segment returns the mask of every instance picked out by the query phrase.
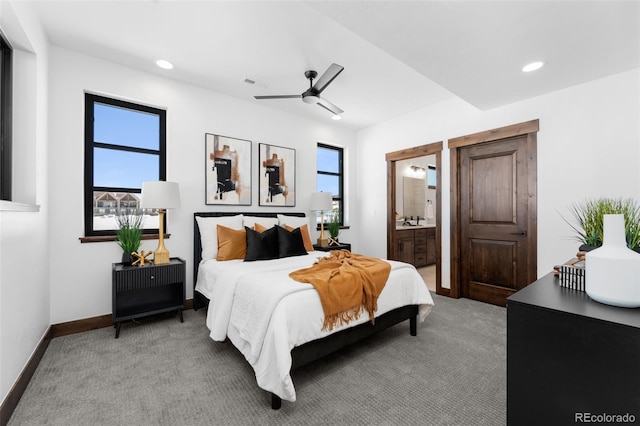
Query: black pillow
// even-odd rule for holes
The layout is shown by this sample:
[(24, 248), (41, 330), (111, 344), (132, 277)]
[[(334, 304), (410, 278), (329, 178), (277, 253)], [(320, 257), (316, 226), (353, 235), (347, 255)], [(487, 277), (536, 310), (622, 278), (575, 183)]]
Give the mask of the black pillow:
[(249, 261), (277, 259), (279, 256), (278, 233), (276, 227), (270, 228), (261, 233), (245, 226), (247, 247), (245, 261)]
[(292, 232), (280, 226), (276, 226), (277, 230), (279, 249), (279, 257), (282, 258), (294, 256), (306, 255), (307, 253), (300, 228), (296, 228)]

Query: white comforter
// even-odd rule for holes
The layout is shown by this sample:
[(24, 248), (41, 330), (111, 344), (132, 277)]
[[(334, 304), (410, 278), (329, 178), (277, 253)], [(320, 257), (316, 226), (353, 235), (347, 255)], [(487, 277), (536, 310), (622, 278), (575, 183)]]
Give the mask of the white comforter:
[[(352, 326), (368, 321), (366, 313), (344, 327), (338, 327), (331, 332), (322, 331), (323, 313), (318, 295), (312, 285), (296, 282), (287, 276), (292, 271), (311, 266), (317, 258), (328, 254), (323, 252), (312, 252), (307, 255), (267, 261), (245, 262), (238, 260), (219, 262), (215, 260), (203, 261), (199, 268), (196, 289), (210, 299), (207, 321), (211, 339), (223, 342), (227, 337), (237, 347), (254, 369), (258, 386), (288, 401), (295, 401), (296, 395), (290, 375), (292, 348)], [(405, 263), (388, 261), (392, 267), (389, 279), (378, 299), (378, 316), (398, 307), (413, 304), (419, 304), (419, 320), (423, 322), (433, 305), (433, 301), (422, 279), (413, 266)]]

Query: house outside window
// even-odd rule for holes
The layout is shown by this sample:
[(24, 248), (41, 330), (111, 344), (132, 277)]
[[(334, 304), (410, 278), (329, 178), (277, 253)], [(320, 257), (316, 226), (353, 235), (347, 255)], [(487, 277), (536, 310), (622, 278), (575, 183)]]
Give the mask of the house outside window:
[(143, 181), (166, 180), (166, 111), (164, 110), (97, 95), (85, 93), (85, 199), (84, 203), (85, 223), (85, 237), (94, 236), (115, 235), (118, 227), (116, 220), (117, 215), (140, 213), (144, 214), (143, 225), (143, 233), (157, 233), (159, 227), (157, 210), (140, 210), (140, 196)]
[(12, 103), (12, 49), (8, 42), (0, 30), (0, 200), (12, 201), (12, 198)]
[(325, 221), (329, 222), (334, 217), (338, 217), (340, 225), (344, 227), (344, 166), (343, 162), (344, 154), (344, 149), (339, 147), (321, 143), (317, 143), (317, 191), (322, 192), (328, 192), (332, 193), (333, 207), (331, 214), (325, 214)]

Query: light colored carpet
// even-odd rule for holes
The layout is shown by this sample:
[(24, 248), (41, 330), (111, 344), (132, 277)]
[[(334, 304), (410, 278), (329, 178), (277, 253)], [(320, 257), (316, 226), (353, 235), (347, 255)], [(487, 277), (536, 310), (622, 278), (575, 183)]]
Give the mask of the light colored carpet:
[(401, 323), (362, 342), (295, 371), (293, 375), (299, 401), (292, 403), (284, 401), (280, 411), (270, 410), (270, 394), (258, 388), (253, 371), (240, 353), (229, 343), (217, 343), (208, 338), (204, 311), (185, 311), (183, 324), (174, 316), (139, 324), (124, 323), (119, 339), (114, 339), (113, 328), (107, 328), (53, 339), (10, 421), (9, 426), (32, 425), (319, 425), (338, 424), (371, 425), (501, 425), (506, 423), (506, 309), (465, 299), (456, 300), (434, 295), (435, 307), (424, 323), (418, 324), (418, 337), (409, 336), (408, 322)]

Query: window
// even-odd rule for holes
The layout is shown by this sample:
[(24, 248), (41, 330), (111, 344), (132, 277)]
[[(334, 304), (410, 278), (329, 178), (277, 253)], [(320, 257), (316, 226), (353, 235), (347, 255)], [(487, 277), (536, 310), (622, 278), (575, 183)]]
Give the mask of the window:
[(344, 185), (343, 187), (344, 175), (343, 160), (344, 152), (342, 148), (324, 144), (318, 142), (317, 149), (317, 191), (328, 192), (332, 193), (333, 203), (333, 209), (332, 214), (325, 217), (329, 222), (333, 216), (338, 215), (340, 226), (344, 226)]
[[(85, 236), (115, 235), (117, 228), (116, 215), (121, 214), (129, 214), (139, 209), (142, 182), (146, 180), (166, 180), (166, 111), (146, 106), (85, 93)], [(144, 211), (143, 228), (145, 233), (158, 233), (158, 216), (156, 211)]]
[(0, 31), (0, 200), (10, 201), (12, 198), (12, 132), (11, 126), (12, 122), (12, 49)]
[(437, 183), (437, 177), (436, 166), (431, 164), (429, 164), (427, 170), (427, 184), (429, 189), (436, 189)]

